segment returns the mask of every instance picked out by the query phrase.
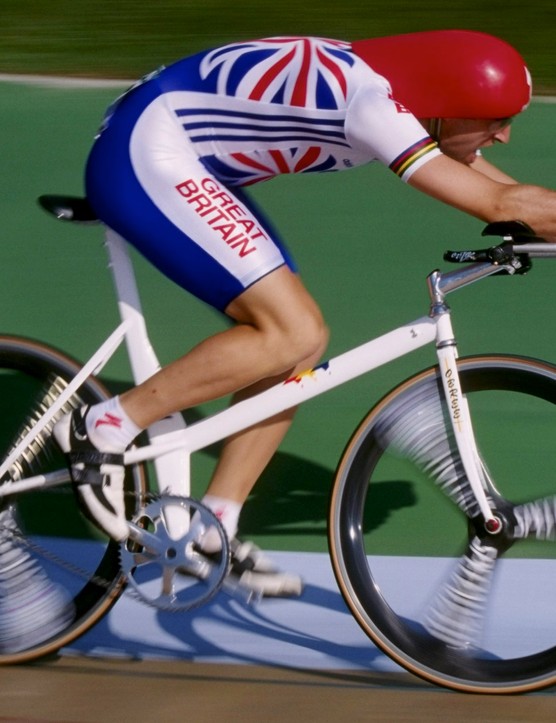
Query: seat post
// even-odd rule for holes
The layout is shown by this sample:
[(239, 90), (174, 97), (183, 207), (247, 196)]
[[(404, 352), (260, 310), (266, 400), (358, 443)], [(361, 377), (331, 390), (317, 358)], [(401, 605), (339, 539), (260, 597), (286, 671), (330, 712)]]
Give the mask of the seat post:
[[(131, 322), (125, 339), (134, 381), (138, 384), (150, 377), (160, 369), (160, 364), (149, 339), (141, 304), (134, 271), (127, 243), (124, 238), (107, 226), (105, 234), (105, 245), (109, 258), (109, 265), (114, 283), (121, 320)], [(157, 474), (160, 488), (177, 495), (190, 495), (190, 456), (185, 450), (185, 446), (157, 457), (153, 461)], [(180, 439), (186, 426), (183, 416), (179, 413), (174, 413), (155, 423), (148, 430), (149, 439), (154, 443), (159, 437), (168, 442)], [(179, 530), (184, 533), (183, 522), (180, 518)]]
[(105, 234), (105, 245), (109, 258), (109, 266), (114, 284), (121, 321), (132, 321), (130, 330), (126, 336), (126, 340), (134, 382), (139, 384), (156, 372), (161, 367), (149, 340), (132, 263), (126, 241), (118, 234), (107, 226)]

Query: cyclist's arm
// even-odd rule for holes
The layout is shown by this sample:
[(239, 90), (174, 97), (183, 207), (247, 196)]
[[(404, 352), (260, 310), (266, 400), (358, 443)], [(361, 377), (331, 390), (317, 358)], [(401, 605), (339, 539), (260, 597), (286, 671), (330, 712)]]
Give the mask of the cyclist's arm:
[(487, 222), (497, 221), (520, 220), (530, 225), (539, 236), (556, 240), (556, 192), (538, 186), (503, 183), (496, 181), (482, 173), (477, 173), (474, 169), (445, 156), (441, 155), (433, 158), (414, 172), (408, 183), (419, 190), (439, 200)]
[(509, 184), (517, 183), (517, 181), (508, 175), (486, 160), (483, 155), (479, 154), (471, 165), (470, 167), (488, 177), (496, 181), (503, 183), (511, 183)]

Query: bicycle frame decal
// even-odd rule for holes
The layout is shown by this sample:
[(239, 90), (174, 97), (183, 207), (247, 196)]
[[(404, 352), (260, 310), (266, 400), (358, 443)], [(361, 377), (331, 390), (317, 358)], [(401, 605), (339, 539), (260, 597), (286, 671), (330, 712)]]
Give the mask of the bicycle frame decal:
[[(472, 428), (470, 410), (462, 390), (457, 367), (457, 353), (454, 343), (446, 347), (438, 349), (438, 354), (442, 383), (447, 404), (450, 414), (450, 418), (456, 442), (466, 476), (480, 510), (486, 521), (493, 520), (493, 514), (487, 499), (482, 479), (480, 458), (475, 442), (475, 437)], [(448, 326), (449, 320), (445, 318), (444, 323)]]
[(453, 423), (459, 425), (461, 417), (460, 396), (460, 391), (456, 382), (453, 376), (454, 373), (452, 368), (448, 367), (444, 369), (445, 383), (447, 390), (447, 395)]
[(311, 369), (307, 370), (285, 380), (283, 384), (295, 383), (297, 384), (302, 383), (303, 379), (308, 378), (316, 380), (318, 375), (319, 370), (328, 371), (330, 365), (329, 361), (327, 361), (322, 363)]

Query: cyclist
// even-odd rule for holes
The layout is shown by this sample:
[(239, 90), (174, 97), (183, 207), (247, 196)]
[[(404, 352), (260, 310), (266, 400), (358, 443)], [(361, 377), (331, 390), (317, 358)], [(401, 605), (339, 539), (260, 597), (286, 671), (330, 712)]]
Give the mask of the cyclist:
[[(327, 345), (328, 332), (317, 305), (304, 286), (290, 256), (270, 224), (241, 188), (280, 174), (341, 170), (377, 160), (415, 188), (486, 221), (521, 219), (541, 234), (556, 237), (556, 194), (537, 187), (521, 185), (486, 161), (479, 149), (510, 140), (510, 120), (527, 107), (531, 97), (531, 79), (521, 55), (502, 40), (477, 32), (451, 30), (418, 33), (354, 42), (305, 37), (283, 37), (235, 43), (187, 57), (148, 76), (117, 100), (107, 113), (89, 156), (86, 173), (86, 193), (95, 212), (171, 279), (236, 322), (230, 328), (206, 340), (142, 384), (113, 399), (63, 418), (55, 428), (55, 437), (68, 456), (79, 501), (88, 515), (115, 540), (128, 536), (124, 515), (122, 453), (141, 430), (168, 414), (232, 393), (234, 402), (316, 365)], [(243, 580), (269, 594), (298, 594), (302, 588), (298, 577), (277, 571), (257, 548), (235, 541), (240, 511), (253, 486), (285, 435), (295, 411), (291, 410), (227, 440), (203, 501), (220, 519), (233, 545), (232, 573), (251, 572)], [(214, 551), (216, 537), (208, 532), (203, 544), (207, 552)]]

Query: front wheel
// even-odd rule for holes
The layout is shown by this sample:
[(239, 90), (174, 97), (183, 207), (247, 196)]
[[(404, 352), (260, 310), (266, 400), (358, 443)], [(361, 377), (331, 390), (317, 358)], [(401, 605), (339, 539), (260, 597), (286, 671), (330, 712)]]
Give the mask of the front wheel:
[[(9, 479), (20, 479), (55, 471), (68, 481), (63, 484), (0, 498), (0, 664), (20, 663), (51, 654), (81, 635), (104, 615), (120, 594), (124, 582), (119, 559), (119, 545), (105, 536), (79, 513), (71, 487), (64, 458), (51, 436), (52, 422), (13, 464), (9, 471)], [(0, 336), (0, 459), (4, 459), (53, 402), (80, 369), (76, 362), (60, 352), (34, 341), (15, 337)], [(126, 502), (129, 518), (139, 509), (145, 493), (146, 482), (141, 466), (129, 469), (126, 479)], [(98, 402), (110, 396), (108, 392), (95, 378), (89, 378), (63, 409), (62, 413), (80, 405)]]
[(470, 408), (490, 500), (504, 527), (497, 536), (486, 531), (461, 465), (453, 440), (437, 367), (426, 370), (397, 387), (373, 409), (356, 430), (339, 463), (331, 497), (329, 521), (329, 543), (333, 567), (341, 592), (357, 622), (372, 641), (399, 665), (430, 682), (461, 691), (480, 693), (513, 693), (530, 691), (556, 684), (556, 633), (554, 629), (556, 592), (556, 367), (536, 360), (505, 356), (481, 356), (459, 360), (458, 367)]

